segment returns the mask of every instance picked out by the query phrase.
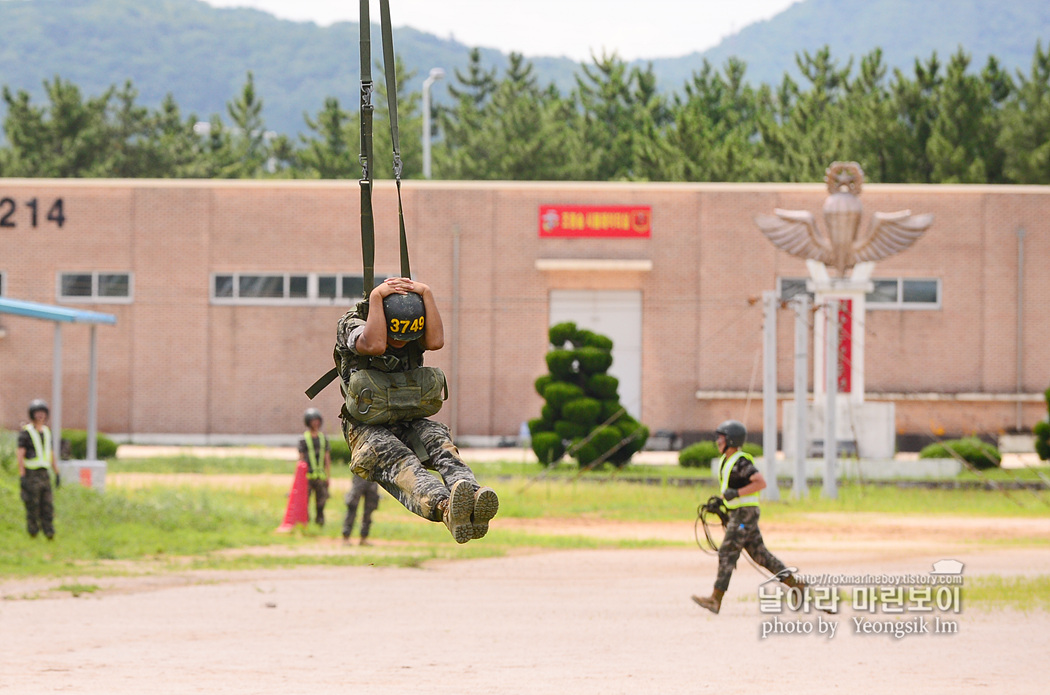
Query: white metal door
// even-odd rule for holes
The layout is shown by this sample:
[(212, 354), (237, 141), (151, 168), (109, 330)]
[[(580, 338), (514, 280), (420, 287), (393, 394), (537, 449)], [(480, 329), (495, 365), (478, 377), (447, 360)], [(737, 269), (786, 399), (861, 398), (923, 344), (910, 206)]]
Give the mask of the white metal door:
[(568, 321), (576, 322), (577, 326), (608, 336), (613, 342), (613, 362), (608, 372), (619, 379), (619, 391), (621, 403), (633, 417), (641, 420), (641, 355), (642, 295), (640, 291), (586, 290), (550, 290), (550, 325)]

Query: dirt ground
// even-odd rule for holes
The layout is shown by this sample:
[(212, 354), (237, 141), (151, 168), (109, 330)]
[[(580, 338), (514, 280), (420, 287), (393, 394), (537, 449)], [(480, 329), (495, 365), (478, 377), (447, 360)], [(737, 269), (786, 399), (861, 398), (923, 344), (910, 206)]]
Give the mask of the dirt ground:
[[(932, 631), (902, 637), (858, 632), (854, 618), (885, 622), (890, 617), (859, 611), (847, 603), (839, 613), (761, 613), (758, 598), (762, 576), (742, 560), (719, 616), (693, 605), (689, 596), (710, 591), (717, 560), (694, 549), (543, 551), (496, 559), (431, 562), (420, 568), (346, 567), (233, 572), (195, 572), (88, 580), (103, 588), (75, 598), (68, 592), (47, 591), (62, 580), (0, 581), (0, 631), (6, 648), (0, 652), (0, 693), (138, 694), (143, 693), (503, 693), (542, 694), (826, 692), (1046, 693), (1046, 646), (1050, 638), (1050, 614), (966, 606), (965, 585), (960, 613), (905, 614), (897, 617)], [(784, 560), (808, 573), (929, 574), (935, 561), (953, 559), (964, 562), (964, 577), (1050, 573), (1050, 519), (911, 519), (880, 515), (843, 518), (816, 515), (805, 522), (765, 529), (768, 545)], [(604, 537), (692, 539), (692, 524), (629, 524), (504, 520), (503, 526)], [(1026, 547), (997, 546), (972, 541), (1020, 537), (1037, 540)], [(934, 634), (936, 616), (958, 629), (955, 634)], [(325, 552), (361, 552), (326, 540)], [(788, 622), (812, 634), (784, 634)]]

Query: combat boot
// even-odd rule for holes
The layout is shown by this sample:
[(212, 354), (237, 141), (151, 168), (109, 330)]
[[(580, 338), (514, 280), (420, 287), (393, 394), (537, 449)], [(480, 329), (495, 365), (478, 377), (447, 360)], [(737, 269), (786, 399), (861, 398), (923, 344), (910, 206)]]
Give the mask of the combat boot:
[(714, 589), (712, 595), (708, 597), (699, 597), (695, 595), (692, 596), (692, 600), (700, 606), (707, 609), (716, 614), (719, 614), (722, 599), (724, 595), (724, 590)]
[(475, 492), (473, 513), (471, 519), (473, 527), (473, 539), (480, 539), (487, 534), (489, 522), (498, 512), (499, 504), (498, 498), (494, 490), (488, 487), (481, 487)]
[(789, 590), (799, 592), (797, 597), (800, 602), (805, 600), (807, 584), (793, 575), (789, 574), (781, 580), (783, 584), (789, 588)]
[(470, 484), (464, 480), (459, 480), (452, 486), (449, 497), (445, 502), (443, 513), (443, 521), (457, 543), (466, 543), (474, 537), (474, 529), (471, 521), (474, 505), (474, 495)]

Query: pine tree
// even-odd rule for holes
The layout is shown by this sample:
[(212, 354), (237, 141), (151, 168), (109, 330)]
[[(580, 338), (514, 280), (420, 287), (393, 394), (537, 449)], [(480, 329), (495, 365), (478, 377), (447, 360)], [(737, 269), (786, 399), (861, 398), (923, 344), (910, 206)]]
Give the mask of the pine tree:
[(1050, 185), (1050, 43), (1044, 50), (1040, 41), (1036, 47), (1028, 76), (1019, 73), (1015, 96), (1003, 108), (1003, 126), (999, 140), (1005, 152), (1004, 175), (1011, 183)]
[(324, 108), (313, 118), (304, 113), (304, 118), (308, 127), (316, 136), (299, 136), (304, 148), (298, 152), (299, 175), (324, 179), (334, 179), (357, 178), (360, 173), (357, 151), (357, 126), (352, 120), (350, 113), (342, 109), (337, 98), (330, 97), (325, 100)]

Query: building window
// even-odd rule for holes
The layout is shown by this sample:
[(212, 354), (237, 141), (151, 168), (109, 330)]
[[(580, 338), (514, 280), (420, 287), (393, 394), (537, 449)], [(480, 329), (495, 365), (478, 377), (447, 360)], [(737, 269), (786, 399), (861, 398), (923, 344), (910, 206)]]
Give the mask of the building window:
[(940, 281), (936, 279), (918, 278), (897, 278), (893, 279), (874, 279), (875, 290), (867, 295), (867, 307), (873, 309), (941, 309), (941, 292)]
[[(358, 275), (304, 273), (217, 273), (212, 275), (211, 288), (211, 299), (214, 304), (349, 304), (362, 298), (363, 277)], [(383, 282), (387, 276), (376, 276), (376, 284)]]
[(6, 274), (4, 271), (0, 271), (0, 297), (6, 296)]
[(132, 298), (132, 275), (126, 272), (92, 271), (77, 271), (73, 272), (59, 272), (58, 277), (58, 301), (74, 301), (100, 303), (129, 303)]
[[(874, 286), (873, 291), (866, 295), (866, 305), (868, 309), (941, 309), (941, 283), (939, 279), (921, 278), (874, 278), (872, 282)], [(778, 278), (778, 289), (781, 300), (786, 301), (802, 293), (808, 293), (812, 299), (813, 294), (806, 290), (806, 278)]]

